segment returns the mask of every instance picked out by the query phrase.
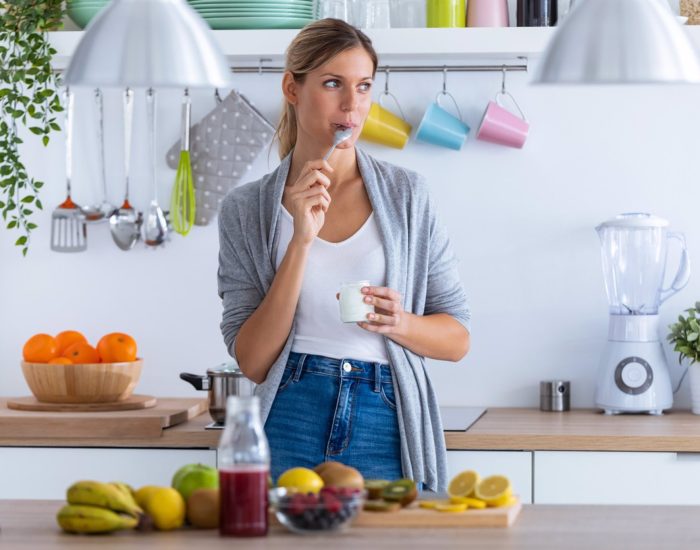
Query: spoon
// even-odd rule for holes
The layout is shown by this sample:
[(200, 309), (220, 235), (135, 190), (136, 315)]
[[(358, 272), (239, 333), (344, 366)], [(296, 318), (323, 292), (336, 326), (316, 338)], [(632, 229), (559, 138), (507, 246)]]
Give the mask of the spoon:
[(161, 245), (165, 241), (168, 229), (164, 214), (158, 203), (157, 196), (156, 153), (156, 124), (155, 101), (155, 92), (153, 88), (149, 88), (146, 93), (147, 105), (147, 111), (149, 126), (149, 151), (151, 159), (151, 175), (153, 194), (145, 220), (144, 231), (144, 244), (155, 247)]
[(345, 141), (352, 136), (353, 128), (346, 128), (343, 130), (337, 130), (334, 135), (334, 141), (332, 146), (323, 158), (324, 161), (328, 159), (337, 146), (341, 143)]
[(97, 141), (99, 161), (100, 176), (102, 185), (102, 203), (82, 207), (83, 212), (88, 222), (95, 222), (106, 221), (115, 209), (114, 205), (110, 204), (107, 198), (106, 171), (104, 145), (104, 120), (103, 97), (100, 89), (96, 88), (94, 93), (95, 103), (98, 117), (97, 134)]
[(129, 187), (130, 153), (132, 132), (133, 106), (133, 90), (127, 88), (124, 93), (124, 142), (125, 148), (124, 155), (124, 159), (126, 186), (125, 197), (122, 206), (114, 211), (109, 218), (111, 234), (115, 243), (122, 250), (130, 250), (134, 245), (140, 236), (141, 215), (134, 210), (128, 201)]

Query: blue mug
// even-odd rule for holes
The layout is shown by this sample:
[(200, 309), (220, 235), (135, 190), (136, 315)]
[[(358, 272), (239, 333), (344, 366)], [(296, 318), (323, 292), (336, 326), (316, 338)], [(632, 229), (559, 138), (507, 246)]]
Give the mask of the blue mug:
[[(416, 139), (428, 143), (456, 150), (460, 150), (466, 140), (470, 131), (470, 127), (462, 121), (461, 113), (457, 104), (452, 95), (445, 91), (438, 93), (435, 101), (426, 110), (416, 133)], [(440, 104), (440, 96), (443, 95), (449, 96), (453, 101), (459, 116), (456, 117), (444, 109)]]

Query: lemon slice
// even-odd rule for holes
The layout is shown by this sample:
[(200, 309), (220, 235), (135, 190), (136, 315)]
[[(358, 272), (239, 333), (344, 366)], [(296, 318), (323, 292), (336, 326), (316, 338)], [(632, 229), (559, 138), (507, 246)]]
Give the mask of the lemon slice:
[(469, 508), (482, 509), (486, 508), (486, 503), (482, 500), (475, 498), (470, 498), (469, 497), (465, 498), (465, 500)]
[(419, 501), (418, 504), (420, 508), (429, 509), (435, 509), (440, 503), (441, 505), (441, 501), (435, 500), (422, 500), (424, 501)]
[(435, 506), (435, 510), (439, 512), (456, 513), (463, 512), (467, 509), (467, 505), (463, 503), (462, 504), (456, 503), (458, 504), (450, 503), (440, 503)]
[(450, 482), (447, 493), (451, 497), (468, 497), (473, 496), (476, 487), (480, 481), (480, 477), (478, 473), (469, 469), (468, 471), (464, 471), (456, 475)]
[(502, 506), (507, 504), (512, 493), (512, 488), (510, 482), (507, 477), (500, 475), (494, 475), (486, 478), (477, 485), (475, 492), (475, 497), (483, 501), (489, 506)]

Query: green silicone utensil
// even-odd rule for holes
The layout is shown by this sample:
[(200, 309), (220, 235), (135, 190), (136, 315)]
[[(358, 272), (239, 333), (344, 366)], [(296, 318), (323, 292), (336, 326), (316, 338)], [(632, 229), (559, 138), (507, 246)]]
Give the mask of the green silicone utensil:
[(181, 150), (177, 171), (171, 197), (170, 217), (173, 228), (179, 235), (186, 236), (194, 224), (196, 205), (190, 158), (190, 142), (191, 102), (188, 89), (185, 89), (182, 107), (182, 127)]

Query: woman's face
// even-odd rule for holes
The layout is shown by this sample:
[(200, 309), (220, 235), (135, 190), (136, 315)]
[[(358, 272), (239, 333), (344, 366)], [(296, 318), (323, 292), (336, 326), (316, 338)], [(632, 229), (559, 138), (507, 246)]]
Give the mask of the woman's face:
[(370, 108), (373, 67), (372, 59), (363, 48), (359, 47), (341, 52), (325, 64), (308, 74), (302, 83), (294, 82), (290, 75), (285, 78), (285, 96), (295, 107), (297, 119), (298, 133), (297, 140), (320, 148), (332, 146), (335, 132), (347, 128), (353, 128), (352, 136), (337, 147), (341, 149), (352, 148), (358, 139)]

